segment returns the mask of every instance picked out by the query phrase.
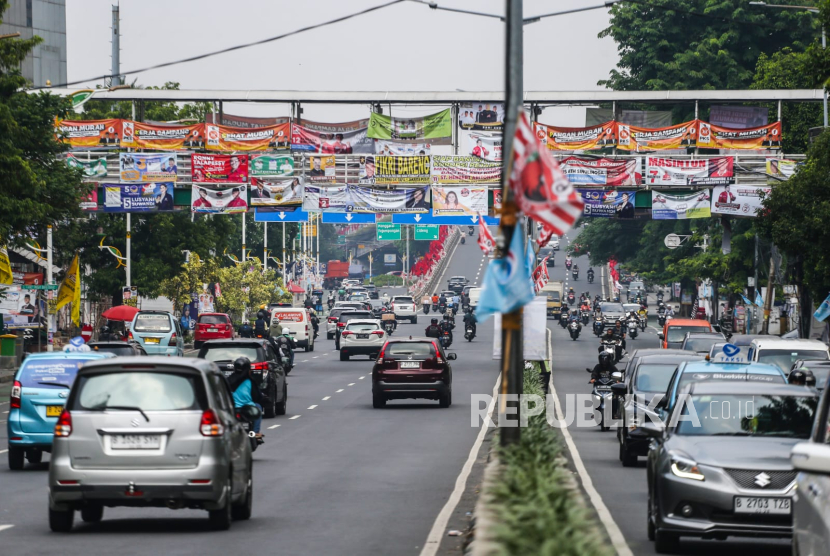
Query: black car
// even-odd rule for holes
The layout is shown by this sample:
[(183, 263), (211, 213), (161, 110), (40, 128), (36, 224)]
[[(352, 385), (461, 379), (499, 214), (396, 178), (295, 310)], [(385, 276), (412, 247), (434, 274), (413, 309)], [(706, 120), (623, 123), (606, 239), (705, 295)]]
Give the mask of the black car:
[(137, 342), (119, 341), (98, 341), (96, 342), (91, 342), (87, 344), (93, 352), (101, 352), (112, 353), (118, 356), (147, 356), (146, 352)]
[(285, 415), (287, 402), (287, 390), (286, 373), (277, 354), (267, 339), (250, 338), (208, 340), (202, 345), (196, 357), (214, 362), (227, 377), (233, 373), (233, 362), (240, 357), (246, 357), (251, 361), (252, 373), (261, 393), (263, 399), (264, 417), (271, 418), (277, 415)]
[(335, 349), (339, 351), (340, 349), (340, 336), (348, 321), (355, 319), (372, 319), (376, 318), (371, 311), (342, 311), (338, 317), (336, 325), (335, 336)]
[(420, 398), (438, 400), (441, 408), (448, 408), (452, 402), (452, 368), (449, 362), (456, 359), (456, 353), (446, 353), (438, 341), (430, 338), (389, 341), (383, 346), (372, 370), (372, 382), (373, 408), (384, 408), (388, 400)]
[(464, 276), (453, 276), (448, 281), (448, 290), (450, 290), (457, 294), (460, 294), (464, 288), (469, 282)]
[(379, 299), (379, 294), (376, 286), (371, 284), (367, 284), (363, 286), (368, 294), (370, 299)]

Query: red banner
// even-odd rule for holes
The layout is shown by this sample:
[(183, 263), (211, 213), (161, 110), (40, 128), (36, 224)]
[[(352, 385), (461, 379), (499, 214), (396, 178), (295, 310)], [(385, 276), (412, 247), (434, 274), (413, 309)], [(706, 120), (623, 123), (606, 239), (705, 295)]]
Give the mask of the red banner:
[(197, 149), (204, 148), (204, 124), (174, 125), (154, 124), (124, 120), (122, 125), (121, 140), (121, 147), (149, 149), (164, 149), (168, 150)]
[(614, 146), (616, 139), (616, 122), (609, 121), (599, 125), (582, 128), (558, 127), (534, 123), (534, 128), (538, 138), (549, 150), (558, 151), (591, 150)]
[(764, 126), (746, 129), (736, 129), (717, 126), (709, 123), (701, 122), (699, 136), (697, 140), (697, 146), (703, 148), (760, 150), (773, 149), (780, 149), (782, 133), (781, 121)]
[(248, 183), (249, 173), (248, 156), (243, 154), (237, 155), (207, 154), (191, 154), (192, 181), (199, 183)]
[(290, 124), (284, 123), (278, 125), (256, 128), (246, 128), (209, 124), (205, 124), (206, 144), (206, 150), (227, 151), (254, 151), (277, 150), (289, 150), (291, 145), (290, 136)]
[(75, 120), (57, 120), (56, 125), (56, 138), (74, 148), (81, 147), (118, 147), (121, 133), (122, 119), (106, 119), (104, 120), (89, 120), (85, 121)]
[(621, 123), (617, 123), (617, 148), (621, 150), (640, 152), (670, 149), (679, 149), (696, 146), (696, 142), (699, 120), (693, 120), (678, 125), (662, 128), (644, 128)]
[(640, 168), (640, 157), (625, 159), (593, 158), (585, 158), (570, 156), (559, 159), (560, 165), (571, 183), (578, 186), (603, 186), (614, 187), (639, 185), (642, 181), (642, 176)]

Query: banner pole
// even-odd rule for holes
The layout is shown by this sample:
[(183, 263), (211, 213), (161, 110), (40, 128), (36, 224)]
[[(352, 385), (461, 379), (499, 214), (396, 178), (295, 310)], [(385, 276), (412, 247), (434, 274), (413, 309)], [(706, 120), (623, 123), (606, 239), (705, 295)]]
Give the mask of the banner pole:
[(246, 213), (242, 212), (242, 258), (243, 264), (247, 260), (246, 251)]
[(285, 221), (282, 224), (282, 268), (283, 288), (287, 289), (286, 274), (286, 245), (285, 240), (286, 232)]
[(267, 247), (268, 239), (268, 229), (267, 222), (263, 222), (264, 230), (263, 258), (263, 263), (264, 265), (263, 270), (267, 272), (268, 268), (268, 251)]
[[(46, 284), (51, 285), (53, 280), (52, 266), (53, 264), (53, 230), (52, 225), (47, 225), (47, 259)], [(47, 309), (48, 320), (47, 339), (47, 351), (53, 351), (53, 337), (49, 334), (53, 331), (55, 322), (55, 314)], [(46, 293), (46, 297), (48, 298), (50, 294)], [(54, 297), (55, 292), (51, 293)], [(39, 329), (37, 333), (41, 333)]]

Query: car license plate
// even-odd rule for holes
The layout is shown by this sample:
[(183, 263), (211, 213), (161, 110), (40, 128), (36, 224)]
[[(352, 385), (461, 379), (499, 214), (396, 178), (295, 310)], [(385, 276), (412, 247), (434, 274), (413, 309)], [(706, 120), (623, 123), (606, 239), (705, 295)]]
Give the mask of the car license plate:
[(46, 406), (46, 417), (59, 417), (63, 411), (64, 407), (59, 405), (53, 405), (51, 406)]
[(368, 339), (369, 335), (370, 334), (357, 334), (357, 339)]
[(161, 435), (122, 434), (111, 435), (111, 445), (112, 449), (125, 450), (147, 450), (160, 448), (161, 444)]
[(739, 496), (734, 498), (734, 512), (746, 514), (762, 514), (789, 515), (791, 512), (791, 498), (785, 498), (742, 497)]
[(214, 333), (218, 332), (218, 329), (216, 328), (210, 328), (209, 327), (208, 332)]
[(223, 371), (224, 376), (228, 378), (232, 376), (234, 373), (234, 371), (232, 370), (225, 370), (227, 371)]
[(400, 365), (402, 369), (416, 369), (420, 368), (420, 362), (416, 361), (402, 361)]
[(158, 338), (153, 338), (145, 337), (144, 340), (146, 344), (158, 344), (160, 343), (160, 339)]

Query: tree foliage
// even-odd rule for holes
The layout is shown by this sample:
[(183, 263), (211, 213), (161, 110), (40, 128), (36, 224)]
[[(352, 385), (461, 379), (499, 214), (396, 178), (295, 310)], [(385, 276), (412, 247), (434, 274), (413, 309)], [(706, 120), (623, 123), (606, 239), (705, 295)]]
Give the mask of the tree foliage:
[(282, 280), (273, 269), (264, 272), (252, 265), (245, 264), (221, 268), (218, 272), (218, 280), (223, 294), (215, 300), (217, 309), (230, 314), (236, 318), (242, 316), (246, 308), (256, 308), (263, 304), (268, 304), (274, 302), (291, 302), (291, 295), (285, 291)]

